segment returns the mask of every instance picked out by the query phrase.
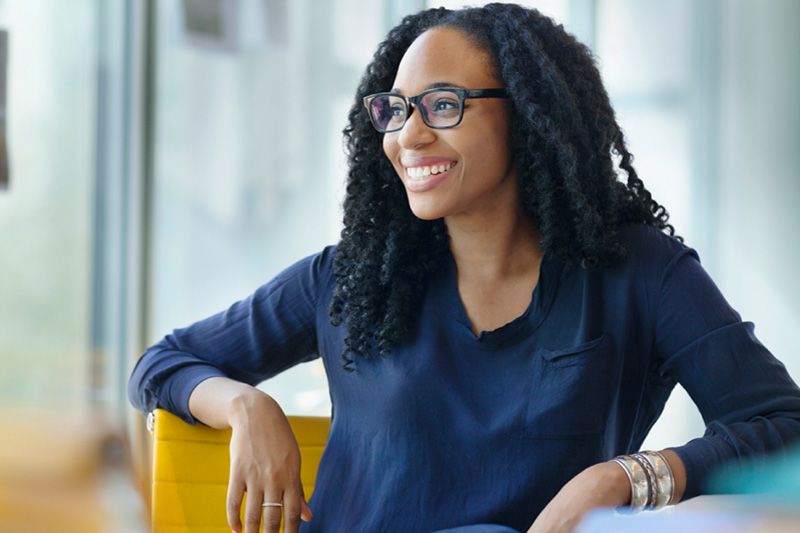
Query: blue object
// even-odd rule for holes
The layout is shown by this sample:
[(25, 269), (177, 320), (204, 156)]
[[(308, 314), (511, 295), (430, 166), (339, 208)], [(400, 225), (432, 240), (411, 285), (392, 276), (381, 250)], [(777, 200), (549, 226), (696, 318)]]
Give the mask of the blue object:
[(796, 446), (782, 454), (778, 454), (767, 458), (760, 458), (723, 465), (710, 476), (708, 485), (709, 491), (717, 493), (735, 493), (752, 495), (751, 501), (776, 508), (782, 506), (795, 511), (800, 507), (800, 447)]
[(434, 531), (434, 533), (519, 533), (518, 531), (505, 526), (494, 524), (473, 524), (475, 525), (464, 526)]
[(756, 515), (733, 511), (679, 511), (672, 513), (648, 512), (632, 515), (621, 515), (612, 509), (598, 509), (588, 514), (576, 529), (576, 533), (644, 533), (708, 533), (756, 531), (756, 527), (761, 519)]
[(144, 354), (129, 380), (129, 398), (144, 412), (160, 406), (194, 424), (187, 402), (195, 385), (210, 377), (224, 375), (254, 385), (292, 366), (322, 356), (327, 374), (333, 406), (332, 427), (310, 504), (316, 518), (300, 527), (302, 531), (431, 531), (473, 524), (500, 524), (523, 532), (564, 484), (587, 466), (639, 448), (676, 382), (680, 382), (696, 402), (709, 428), (704, 436), (676, 448), (687, 469), (687, 498), (699, 493), (712, 469), (724, 461), (777, 449), (800, 436), (800, 392), (783, 367), (755, 337), (753, 324), (741, 321), (703, 269), (695, 251), (652, 227), (631, 224), (620, 231), (632, 254), (614, 267), (582, 269), (546, 254), (529, 307), (520, 317), (493, 331), (474, 335), (458, 292), (455, 260), (450, 256), (426, 289), (414, 334), (387, 357), (355, 358), (353, 373), (344, 370), (341, 355), (345, 329), (329, 325), (328, 308), (333, 288), (332, 269), (335, 246), (298, 262), (228, 310), (168, 335)]

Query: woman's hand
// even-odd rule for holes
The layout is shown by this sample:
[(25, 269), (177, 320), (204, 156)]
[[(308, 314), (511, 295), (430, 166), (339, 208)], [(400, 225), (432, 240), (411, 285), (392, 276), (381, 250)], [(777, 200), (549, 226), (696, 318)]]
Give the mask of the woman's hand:
[[(230, 474), (226, 505), (228, 522), (233, 531), (242, 533), (240, 513), (243, 496), (247, 492), (246, 506), (244, 517), (244, 533), (258, 533), (259, 523), (263, 520), (265, 533), (278, 533), (282, 514), (285, 533), (297, 533), (300, 519), (308, 521), (313, 517), (305, 499), (300, 478), (300, 454), (298, 445), (285, 415), (279, 405), (269, 396), (254, 388), (252, 393), (242, 395), (231, 403), (230, 422), (232, 433), (230, 444)], [(266, 502), (282, 503), (283, 507), (261, 507)]]
[(595, 508), (625, 505), (629, 503), (631, 498), (630, 483), (623, 469), (612, 461), (594, 465), (584, 470), (568, 482), (547, 505), (535, 520), (528, 533), (549, 533), (553, 532), (564, 533), (573, 531), (587, 512)]

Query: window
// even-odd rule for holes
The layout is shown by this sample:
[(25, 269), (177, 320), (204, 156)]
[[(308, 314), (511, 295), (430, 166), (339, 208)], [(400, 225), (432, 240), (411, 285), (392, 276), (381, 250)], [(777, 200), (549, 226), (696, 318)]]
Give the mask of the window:
[(9, 33), (7, 133), (11, 176), (9, 188), (0, 191), (0, 347), (3, 369), (0, 375), (0, 403), (15, 404), (74, 405), (87, 398), (91, 346), (92, 258), (95, 138), (95, 97), (96, 1), (82, 0), (76, 2), (8, 0), (0, 2), (0, 26)]

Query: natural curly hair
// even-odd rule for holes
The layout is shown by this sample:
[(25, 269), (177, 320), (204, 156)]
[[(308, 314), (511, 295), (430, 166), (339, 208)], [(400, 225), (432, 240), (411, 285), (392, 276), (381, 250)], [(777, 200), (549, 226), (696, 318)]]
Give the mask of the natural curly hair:
[[(352, 355), (367, 357), (376, 350), (383, 356), (413, 333), (414, 319), (428, 280), (441, 266), (450, 246), (444, 220), (427, 221), (416, 218), (410, 210), (403, 185), (382, 150), (382, 135), (373, 129), (362, 103), (362, 97), (391, 88), (401, 58), (414, 40), (426, 30), (440, 25), (459, 29), (494, 59), (495, 73), (510, 93), (513, 144), (522, 206), (540, 232), (542, 252), (585, 267), (604, 265), (623, 258), (628, 252), (618, 235), (619, 226), (628, 222), (643, 223), (674, 235), (667, 211), (654, 200), (634, 170), (629, 151), (590, 50), (552, 20), (535, 9), (498, 3), (452, 11), (439, 7), (405, 17), (378, 47), (360, 82), (343, 132), (349, 163), (342, 232), (333, 263), (335, 286), (328, 314), (333, 325), (347, 324), (343, 356), (345, 368), (352, 370)], [(615, 162), (626, 173), (626, 183), (619, 181)]]

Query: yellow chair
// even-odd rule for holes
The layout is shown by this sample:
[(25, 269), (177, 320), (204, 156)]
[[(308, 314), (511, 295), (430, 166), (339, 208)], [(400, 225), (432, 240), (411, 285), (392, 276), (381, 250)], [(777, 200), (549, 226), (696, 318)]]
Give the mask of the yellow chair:
[[(230, 430), (217, 430), (199, 425), (191, 426), (167, 411), (156, 409), (148, 418), (148, 427), (152, 434), (152, 464), (151, 521), (153, 533), (230, 533), (225, 508), (229, 471), (229, 452)], [(317, 469), (329, 433), (330, 419), (326, 417), (312, 417), (290, 416), (289, 421), (298, 442), (301, 454), (301, 478), (306, 498), (310, 498), (314, 488)]]

